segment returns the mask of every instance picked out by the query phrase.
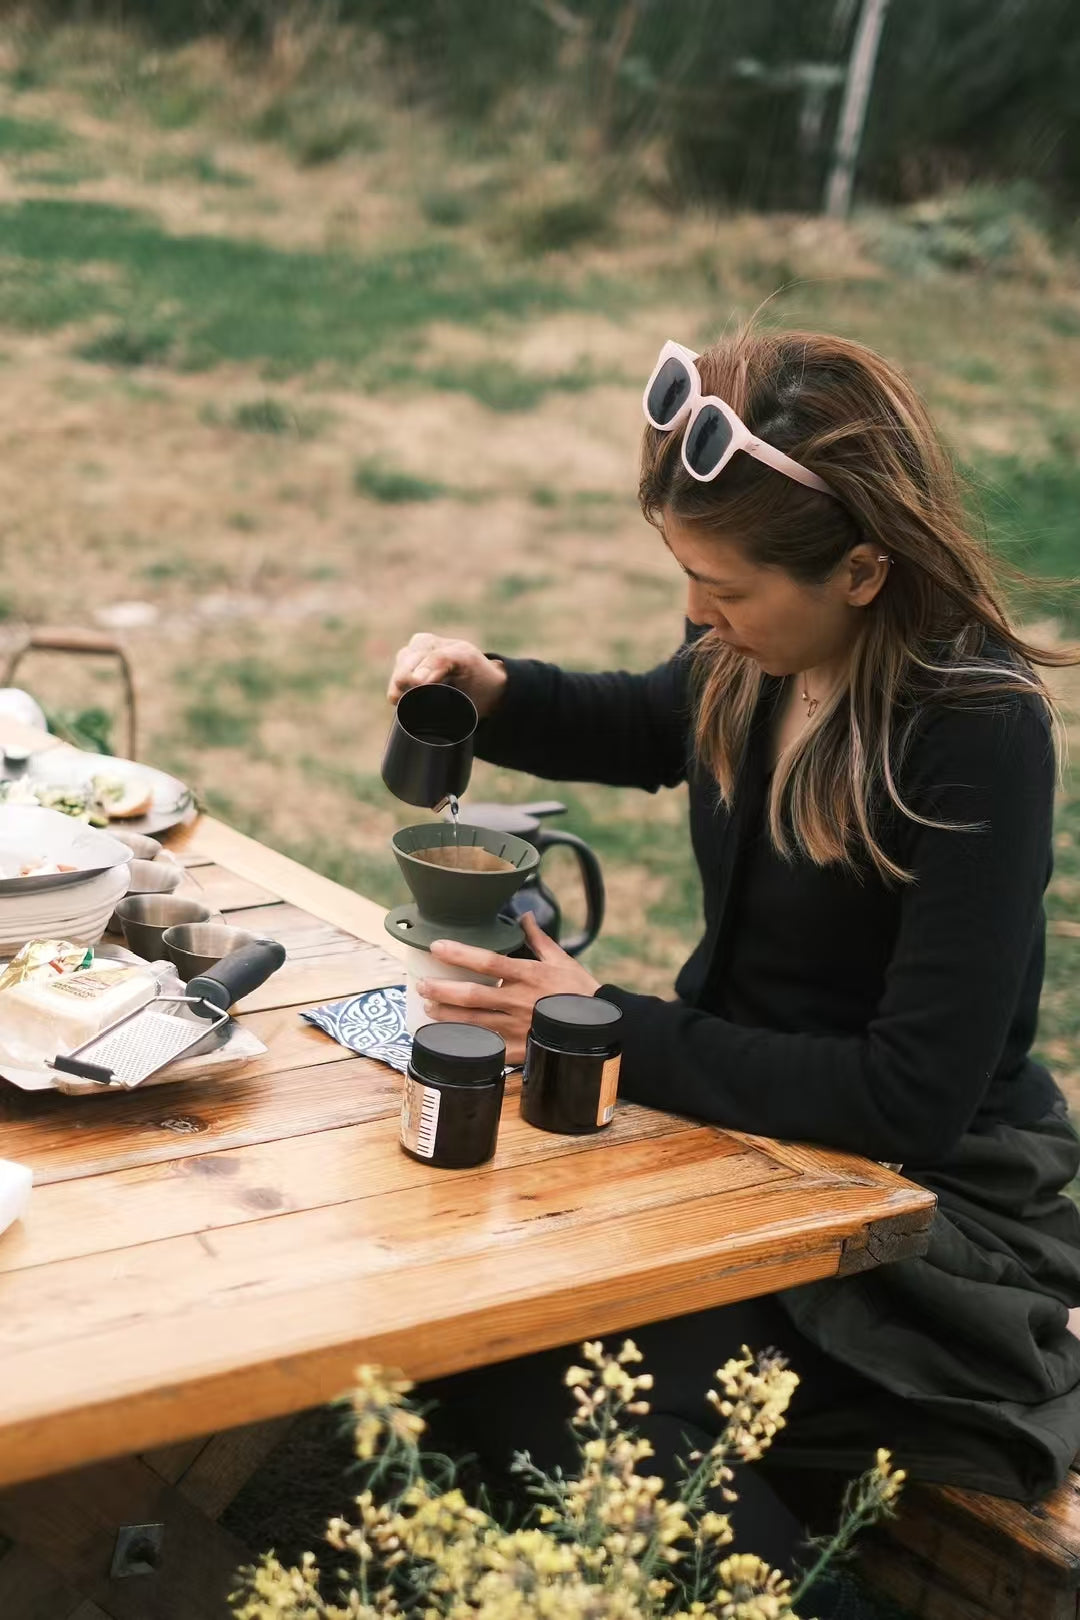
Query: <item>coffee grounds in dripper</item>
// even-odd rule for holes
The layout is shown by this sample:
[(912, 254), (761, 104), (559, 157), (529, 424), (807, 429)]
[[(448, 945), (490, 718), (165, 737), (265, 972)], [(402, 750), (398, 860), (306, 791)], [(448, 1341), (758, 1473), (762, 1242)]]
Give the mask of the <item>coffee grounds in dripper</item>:
[(514, 863), (496, 855), (480, 846), (448, 844), (412, 850), (413, 858), (429, 864), (452, 869), (479, 872), (506, 872), (514, 869)]

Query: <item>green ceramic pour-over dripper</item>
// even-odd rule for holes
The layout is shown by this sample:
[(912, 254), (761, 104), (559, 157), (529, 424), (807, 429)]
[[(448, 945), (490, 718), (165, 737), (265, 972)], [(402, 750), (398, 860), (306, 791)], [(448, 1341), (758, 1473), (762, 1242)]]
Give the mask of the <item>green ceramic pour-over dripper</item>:
[[(491, 829), (442, 823), (425, 823), (405, 827), (394, 834), (390, 842), (399, 867), (415, 901), (389, 911), (384, 926), (396, 940), (426, 950), (435, 939), (449, 938), (505, 954), (524, 943), (519, 924), (499, 918), (499, 911), (539, 865), (538, 851), (523, 839)], [(424, 853), (437, 851), (437, 863), (423, 857)]]

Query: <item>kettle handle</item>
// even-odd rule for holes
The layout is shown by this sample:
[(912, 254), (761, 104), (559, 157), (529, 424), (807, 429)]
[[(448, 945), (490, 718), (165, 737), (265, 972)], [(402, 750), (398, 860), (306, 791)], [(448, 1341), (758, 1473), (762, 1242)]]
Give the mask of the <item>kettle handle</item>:
[(605, 912), (605, 891), (602, 873), (596, 853), (580, 837), (562, 830), (542, 828), (535, 838), (535, 846), (541, 854), (554, 845), (566, 846), (574, 851), (578, 861), (586, 898), (586, 917), (584, 929), (566, 940), (560, 940), (563, 949), (573, 956), (579, 955), (597, 936), (603, 924)]

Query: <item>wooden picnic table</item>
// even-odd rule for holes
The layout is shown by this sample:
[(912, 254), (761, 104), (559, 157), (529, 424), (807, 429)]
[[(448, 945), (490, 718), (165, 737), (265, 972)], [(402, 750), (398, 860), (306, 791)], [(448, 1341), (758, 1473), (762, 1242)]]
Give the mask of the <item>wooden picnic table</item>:
[[(216, 1521), (296, 1413), (340, 1394), (360, 1361), (390, 1363), (419, 1380), (918, 1253), (925, 1248), (934, 1198), (882, 1166), (850, 1155), (721, 1130), (623, 1103), (610, 1128), (593, 1137), (560, 1137), (529, 1128), (519, 1117), (516, 1084), (509, 1082), (495, 1161), (475, 1171), (440, 1172), (405, 1155), (397, 1145), (400, 1077), (388, 1067), (353, 1055), (298, 1016), (301, 1008), (402, 979), (378, 906), (204, 815), (165, 840), (187, 865), (184, 887), (240, 925), (283, 941), (288, 963), (238, 1010), (268, 1051), (232, 1074), (92, 1097), (22, 1092), (0, 1081), (0, 1155), (32, 1165), (35, 1184), (26, 1218), (0, 1237), (0, 1486), (0, 1616), (13, 1620), (187, 1620), (222, 1614), (232, 1572), (250, 1553)], [(142, 1574), (109, 1574), (135, 1526), (147, 1526)], [(21, 730), (0, 718), (0, 744)]]

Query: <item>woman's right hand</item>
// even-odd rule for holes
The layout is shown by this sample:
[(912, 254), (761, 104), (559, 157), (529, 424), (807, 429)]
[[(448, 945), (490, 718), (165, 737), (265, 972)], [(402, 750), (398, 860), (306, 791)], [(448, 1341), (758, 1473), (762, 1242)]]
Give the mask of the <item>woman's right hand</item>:
[(482, 719), (493, 713), (503, 695), (507, 680), (506, 670), (501, 662), (489, 658), (474, 644), (421, 632), (413, 635), (407, 645), (397, 653), (387, 693), (389, 701), (395, 705), (405, 691), (415, 686), (444, 682), (465, 692), (472, 700)]

